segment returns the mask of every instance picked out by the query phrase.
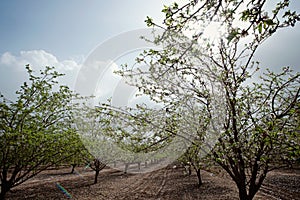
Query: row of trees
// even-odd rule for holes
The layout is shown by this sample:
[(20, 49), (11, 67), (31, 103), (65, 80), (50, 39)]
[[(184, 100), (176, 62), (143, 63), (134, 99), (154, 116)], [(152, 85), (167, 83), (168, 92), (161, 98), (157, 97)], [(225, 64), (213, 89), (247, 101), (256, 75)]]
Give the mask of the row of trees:
[[(127, 153), (125, 154), (113, 148), (112, 143), (118, 141), (117, 134), (112, 134), (111, 122), (112, 118), (108, 118), (107, 114), (100, 116), (96, 108), (91, 108), (85, 105), (86, 100), (92, 97), (82, 97), (72, 91), (66, 86), (60, 85), (58, 81), (63, 74), (56, 72), (54, 67), (47, 67), (38, 74), (31, 69), (29, 65), (26, 66), (28, 77), (28, 82), (24, 82), (20, 89), (16, 92), (17, 96), (15, 101), (8, 100), (2, 94), (0, 98), (0, 184), (1, 188), (0, 195), (0, 200), (5, 199), (6, 194), (13, 188), (21, 184), (45, 170), (67, 164), (72, 166), (71, 173), (74, 173), (75, 167), (83, 164), (88, 166), (95, 171), (95, 176), (94, 183), (98, 182), (99, 172), (109, 164), (113, 166), (115, 162), (121, 162), (125, 167), (125, 163), (132, 162), (144, 162), (154, 157), (141, 156), (137, 157)], [(128, 143), (123, 145), (125, 149), (131, 150), (137, 147), (130, 147)]]
[(4, 199), (5, 195), (11, 188), (20, 184), (48, 168), (69, 159), (78, 152), (79, 148), (77, 143), (78, 137), (71, 126), (71, 101), (74, 96), (67, 87), (61, 86), (54, 91), (53, 86), (57, 83), (56, 78), (62, 75), (54, 71), (48, 66), (45, 71), (41, 72), (41, 76), (35, 76), (28, 65), (26, 67), (29, 77), (30, 83), (24, 82), (17, 94), (18, 96), (15, 102), (9, 101), (1, 94), (0, 111), (0, 139), (1, 143), (0, 150), (0, 172), (1, 188), (0, 199)]
[(17, 96), (16, 101), (10, 101), (1, 94), (0, 107), (0, 184), (1, 188), (0, 195), (0, 200), (5, 199), (7, 192), (43, 171), (52, 167), (56, 167), (62, 165), (72, 165), (72, 174), (76, 165), (88, 164), (95, 172), (95, 184), (99, 173), (107, 164), (98, 158), (89, 153), (84, 146), (76, 128), (74, 117), (79, 110), (79, 103), (73, 103), (83, 99), (83, 98), (73, 92), (66, 86), (62, 86), (58, 84), (58, 78), (63, 75), (55, 71), (54, 67), (47, 67), (38, 74), (32, 71), (29, 65), (26, 66), (28, 74), (29, 82), (24, 82), (20, 90), (16, 92)]
[[(141, 93), (150, 97), (152, 101), (160, 105), (160, 109), (152, 109), (145, 105), (139, 105), (134, 109), (130, 108), (116, 109), (109, 105), (102, 106), (98, 113), (107, 113), (115, 119), (121, 119), (122, 123), (111, 126), (114, 134), (119, 140), (140, 151), (158, 148), (171, 144), (177, 136), (182, 140), (179, 146), (183, 146), (188, 151), (179, 159), (190, 164), (196, 171), (201, 185), (201, 179), (200, 170), (203, 157), (221, 166), (230, 176), (237, 186), (240, 199), (253, 199), (263, 182), (268, 172), (293, 162), (300, 157), (300, 133), (299, 112), (300, 74), (294, 72), (288, 67), (284, 67), (281, 72), (276, 73), (268, 69), (262, 70), (259, 62), (253, 59), (261, 44), (281, 29), (295, 26), (300, 19), (300, 15), (290, 8), (290, 0), (274, 1), (274, 8), (266, 7), (268, 0), (191, 0), (187, 3), (180, 6), (176, 3), (164, 7), (165, 19), (162, 25), (156, 23), (148, 16), (146, 22), (148, 26), (164, 29), (164, 33), (156, 37), (152, 44), (163, 46), (163, 50), (156, 50), (152, 49), (144, 52), (137, 59), (137, 63), (147, 64), (148, 68), (142, 67), (125, 66), (117, 73), (126, 78), (130, 85), (137, 87)], [(220, 37), (214, 40), (202, 34), (211, 22), (219, 25)], [(119, 137), (115, 128), (121, 131)], [(129, 130), (129, 126), (135, 127)]]
[[(10, 101), (1, 96), (0, 128), (0, 172), (1, 188), (0, 199), (4, 199), (5, 195), (11, 188), (20, 184), (52, 166), (64, 163), (76, 164), (88, 159), (95, 172), (95, 183), (100, 171), (109, 163), (122, 161), (127, 163), (147, 161), (152, 157), (168, 162), (178, 158), (191, 166), (196, 172), (200, 186), (202, 183), (200, 170), (203, 162), (208, 160), (221, 166), (230, 176), (238, 187), (240, 199), (253, 199), (269, 171), (293, 162), (300, 157), (300, 117), (299, 112), (300, 74), (292, 71), (288, 66), (278, 73), (268, 70), (261, 72), (260, 63), (254, 60), (254, 55), (261, 44), (280, 29), (294, 26), (300, 17), (296, 11), (291, 11), (288, 0), (278, 1), (273, 9), (267, 13), (265, 6), (268, 0), (192, 0), (181, 6), (176, 3), (164, 7), (165, 19), (163, 25), (156, 24), (149, 16), (146, 21), (148, 26), (165, 29), (164, 33), (156, 37), (152, 44), (164, 46), (162, 50), (147, 50), (137, 58), (137, 62), (147, 64), (149, 68), (125, 67), (117, 73), (127, 78), (129, 84), (137, 87), (142, 94), (150, 96), (151, 101), (160, 106), (152, 108), (144, 104), (131, 108), (116, 108), (107, 103), (95, 108), (89, 108), (78, 103), (83, 99), (64, 86), (58, 86), (57, 78), (62, 76), (49, 66), (36, 77), (28, 65), (29, 82), (22, 85), (15, 102)], [(213, 40), (206, 38), (202, 33), (211, 22), (219, 24), (220, 38)]]

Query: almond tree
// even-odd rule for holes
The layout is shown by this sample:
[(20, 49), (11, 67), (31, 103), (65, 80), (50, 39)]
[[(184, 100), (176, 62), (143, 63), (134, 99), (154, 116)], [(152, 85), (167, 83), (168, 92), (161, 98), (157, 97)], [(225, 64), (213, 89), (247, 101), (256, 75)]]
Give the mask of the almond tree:
[[(122, 148), (134, 154), (134, 156), (123, 157), (129, 164), (138, 160), (143, 161), (149, 159), (162, 158), (170, 162), (174, 161), (181, 156), (181, 160), (185, 160), (191, 164), (197, 175), (199, 187), (202, 183), (201, 174), (200, 172), (201, 166), (200, 160), (202, 156), (206, 155), (212, 144), (215, 136), (213, 131), (207, 132), (207, 127), (211, 125), (210, 120), (210, 115), (204, 115), (210, 103), (197, 102), (194, 98), (187, 98), (183, 94), (179, 94), (181, 98), (186, 98), (181, 100), (173, 101), (169, 104), (164, 101), (164, 107), (160, 107), (152, 108), (144, 104), (135, 106), (137, 108), (118, 108), (114, 107), (109, 104), (103, 104), (98, 110), (99, 114), (110, 116), (110, 122), (108, 136), (112, 139)], [(139, 157), (145, 153), (152, 156)], [(163, 99), (159, 100), (155, 99), (156, 103), (161, 103)], [(188, 90), (185, 85), (182, 89)]]
[(58, 73), (51, 67), (47, 67), (36, 76), (27, 64), (26, 68), (29, 76), (29, 82), (24, 82), (17, 94), (17, 99), (15, 102), (8, 100), (1, 96), (0, 107), (0, 139), (1, 143), (0, 148), (0, 173), (1, 187), (0, 200), (4, 199), (7, 192), (16, 186), (35, 176), (42, 171), (50, 167), (61, 163), (65, 163), (80, 151), (78, 143), (80, 142), (75, 130), (71, 127), (72, 123), (72, 108), (71, 101), (76, 97), (67, 86), (62, 86), (58, 85), (57, 78), (63, 75)]
[(94, 172), (95, 170), (94, 184), (98, 183), (98, 178), (100, 173), (105, 167), (114, 163), (121, 157), (120, 153), (116, 147), (115, 149), (113, 137), (109, 137), (112, 135), (112, 129), (109, 128), (109, 124), (111, 123), (111, 118), (107, 117), (107, 115), (102, 114), (98, 114), (99, 108), (93, 106), (89, 106), (84, 99), (80, 107), (80, 112), (77, 112), (76, 115), (75, 126), (77, 130), (81, 140), (87, 152), (86, 151), (85, 161)]
[(263, 79), (263, 83), (255, 84), (252, 86), (240, 87), (240, 93), (235, 93), (234, 85), (227, 88), (228, 92), (226, 96), (228, 103), (228, 118), (224, 123), (225, 132), (219, 139), (219, 143), (213, 151), (213, 155), (217, 163), (221, 165), (228, 173), (236, 183), (239, 190), (240, 199), (252, 199), (262, 184), (268, 172), (274, 169), (285, 166), (299, 158), (299, 125), (295, 118), (298, 114), (299, 105), (297, 105), (299, 101), (300, 75), (291, 73), (287, 67), (281, 74), (268, 73), (267, 77)]
[(106, 130), (102, 132), (103, 136), (107, 138), (115, 144), (114, 146), (116, 151), (117, 157), (116, 162), (124, 162), (125, 166), (125, 174), (130, 164), (138, 164), (140, 170), (140, 163), (145, 162), (150, 159), (160, 158), (164, 157), (164, 152), (154, 153), (157, 151), (164, 148), (173, 137), (166, 130), (167, 126), (166, 115), (166, 111), (162, 109), (151, 109), (138, 105), (138, 109), (130, 108), (118, 108), (114, 107), (109, 104), (102, 104), (97, 111), (99, 116), (107, 116), (104, 118), (109, 119)]
[[(148, 63), (149, 69), (134, 68), (125, 66), (119, 74), (128, 78), (130, 84), (136, 86), (139, 90), (153, 99), (168, 106), (174, 105), (178, 107), (183, 100), (191, 99), (207, 108), (203, 114), (211, 124), (218, 115), (214, 114), (220, 104), (215, 99), (218, 94), (223, 106), (220, 111), (221, 118), (205, 131), (213, 130), (222, 134), (212, 152), (213, 158), (231, 177), (238, 187), (240, 199), (253, 199), (269, 171), (282, 165), (286, 161), (291, 162), (299, 156), (299, 95), (300, 75), (287, 67), (277, 74), (269, 70), (265, 70), (261, 78), (255, 77), (256, 73), (261, 71), (260, 63), (254, 60), (254, 55), (262, 43), (281, 29), (294, 26), (300, 20), (300, 16), (296, 11), (290, 10), (290, 0), (272, 1), (276, 5), (268, 12), (266, 6), (267, 0), (192, 0), (181, 6), (176, 3), (164, 7), (165, 19), (162, 25), (155, 23), (149, 16), (146, 21), (148, 26), (161, 28), (166, 31), (152, 42), (163, 46), (163, 50), (152, 50), (146, 51), (137, 59), (137, 63)], [(219, 27), (220, 37), (214, 40), (202, 34), (210, 23), (216, 23)]]
[(191, 175), (192, 171), (191, 170), (192, 167), (196, 173), (198, 180), (198, 184), (199, 188), (202, 184), (201, 171), (201, 158), (199, 154), (200, 154), (201, 149), (200, 147), (195, 145), (191, 145), (188, 149), (178, 160), (185, 165), (184, 167), (186, 168), (187, 166), (187, 171), (188, 175)]

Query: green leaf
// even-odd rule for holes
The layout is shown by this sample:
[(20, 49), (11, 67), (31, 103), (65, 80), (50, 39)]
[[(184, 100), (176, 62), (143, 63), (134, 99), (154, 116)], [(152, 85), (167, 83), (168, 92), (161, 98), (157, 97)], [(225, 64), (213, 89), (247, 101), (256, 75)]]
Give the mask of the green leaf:
[(257, 28), (260, 34), (261, 32), (262, 34), (262, 22), (260, 22), (257, 27)]
[(153, 20), (153, 19), (148, 16), (147, 16), (145, 21), (148, 27), (153, 26), (154, 25)]
[(275, 25), (276, 25), (275, 21), (274, 23), (272, 19), (268, 19), (264, 21), (264, 23), (270, 26)]

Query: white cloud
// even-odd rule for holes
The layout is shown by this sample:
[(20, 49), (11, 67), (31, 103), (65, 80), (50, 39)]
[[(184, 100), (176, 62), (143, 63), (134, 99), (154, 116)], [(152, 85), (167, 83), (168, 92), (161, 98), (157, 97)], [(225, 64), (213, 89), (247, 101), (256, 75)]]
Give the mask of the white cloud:
[(29, 64), (33, 70), (37, 72), (42, 69), (46, 66), (54, 66), (56, 71), (57, 71), (66, 75), (59, 79), (60, 84), (68, 85), (72, 90), (76, 79), (78, 71), (81, 67), (81, 63), (79, 63), (71, 59), (60, 60), (54, 55), (50, 53), (43, 50), (31, 50), (29, 51), (21, 51), (17, 56), (9, 52), (6, 52), (0, 55), (0, 80), (1, 85), (0, 87), (0, 91), (8, 95), (8, 96), (12, 96), (14, 92), (18, 89), (23, 82), (27, 80), (25, 65)]
[(52, 66), (56, 67), (56, 70), (63, 73), (70, 71), (78, 70), (80, 68), (80, 64), (79, 64), (73, 60), (65, 60), (59, 61), (56, 56), (43, 50), (32, 50), (28, 51), (20, 51), (20, 55), (14, 55), (9, 52), (6, 52), (0, 56), (0, 65), (3, 66), (7, 66), (12, 67), (16, 70), (19, 70), (24, 71), (25, 69), (25, 65), (30, 64), (33, 69), (36, 70), (40, 69), (46, 66)]
[(15, 57), (8, 52), (4, 52), (6, 53), (2, 54), (0, 61), (2, 64), (7, 65), (15, 64), (16, 62), (16, 61)]

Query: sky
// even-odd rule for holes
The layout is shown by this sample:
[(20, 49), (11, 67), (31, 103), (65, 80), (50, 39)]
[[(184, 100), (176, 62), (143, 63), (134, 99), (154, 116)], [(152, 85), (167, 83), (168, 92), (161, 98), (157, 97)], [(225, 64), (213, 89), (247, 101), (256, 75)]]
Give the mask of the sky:
[[(104, 42), (124, 33), (139, 29), (146, 28), (144, 21), (146, 16), (150, 16), (160, 23), (164, 17), (161, 11), (164, 4), (169, 5), (173, 0), (129, 0), (125, 1), (115, 0), (74, 0), (70, 1), (54, 0), (28, 0), (24, 1), (16, 0), (0, 0), (0, 92), (10, 99), (15, 97), (14, 93), (26, 79), (25, 64), (31, 64), (33, 68), (37, 70), (46, 65), (56, 66), (58, 71), (66, 74), (63, 82), (73, 88), (82, 65), (92, 52)], [(262, 64), (275, 69), (288, 65), (292, 66), (296, 71), (300, 71), (300, 28), (299, 24), (297, 26), (277, 33), (263, 45), (258, 51), (257, 59), (261, 60)], [(294, 7), (300, 8), (300, 1), (294, 0)]]
[(146, 28), (144, 21), (147, 15), (161, 21), (163, 16), (161, 12), (163, 5), (173, 1), (166, 1), (154, 0), (150, 1), (144, 0), (133, 0), (127, 1), (111, 0), (107, 1), (103, 0), (74, 0), (70, 1), (52, 0), (28, 0), (24, 1), (14, 0), (0, 0), (0, 7), (0, 91), (9, 98), (14, 97), (14, 93), (24, 81), (26, 77), (24, 64), (31, 64), (33, 68), (46, 65), (55, 65), (59, 71), (66, 74), (67, 80), (67, 84), (72, 85), (75, 79), (76, 74), (82, 63), (92, 50), (104, 41), (118, 34), (129, 31), (142, 28)]

